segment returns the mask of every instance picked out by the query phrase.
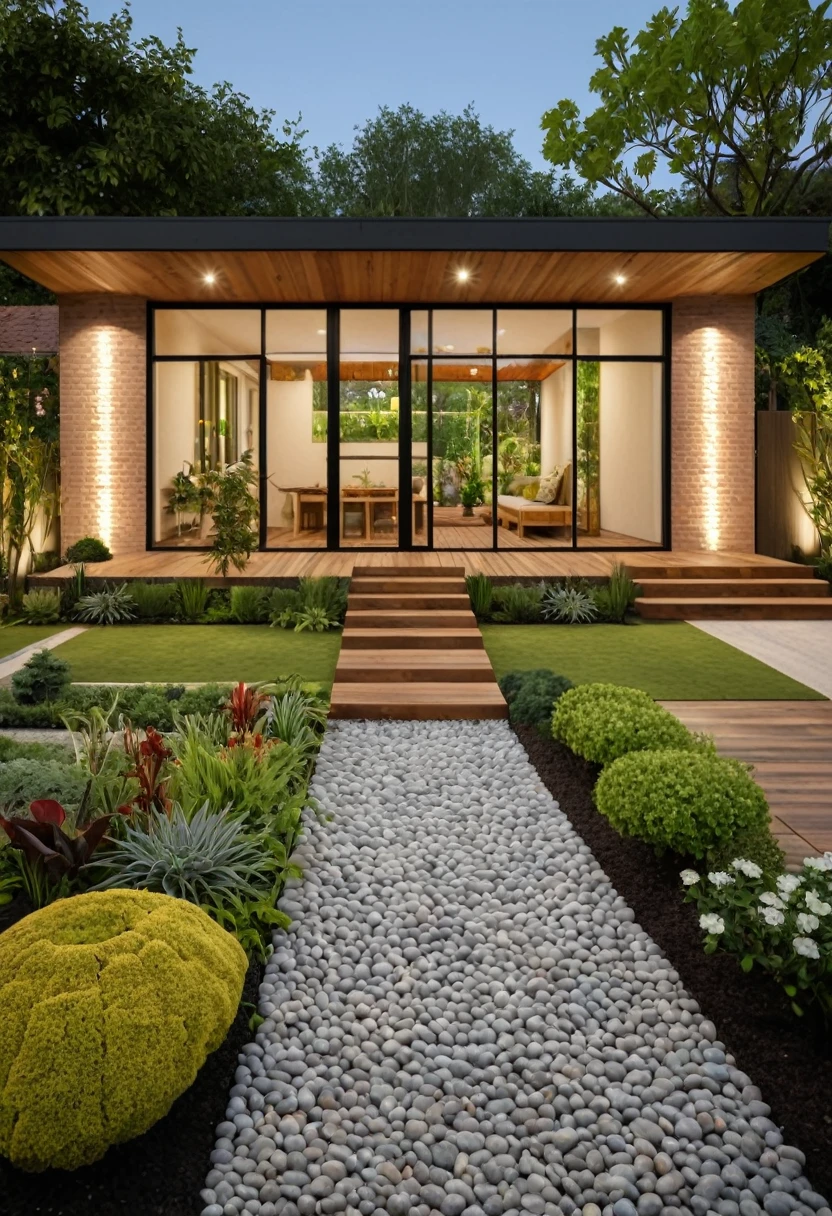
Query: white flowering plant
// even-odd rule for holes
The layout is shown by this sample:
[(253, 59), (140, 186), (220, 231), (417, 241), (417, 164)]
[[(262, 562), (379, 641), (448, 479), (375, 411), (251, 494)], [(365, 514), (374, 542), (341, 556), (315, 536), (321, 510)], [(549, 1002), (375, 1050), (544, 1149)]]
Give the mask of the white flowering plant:
[(782, 873), (773, 878), (754, 862), (738, 856), (726, 869), (703, 874), (689, 868), (680, 873), (687, 900), (696, 904), (700, 926), (704, 930), (706, 954), (720, 949), (737, 956), (743, 971), (750, 972), (755, 965), (770, 973), (784, 989), (796, 1014), (803, 1014), (805, 1005), (816, 1006), (826, 1018), (832, 1018), (832, 852), (820, 857), (806, 858), (800, 874)]

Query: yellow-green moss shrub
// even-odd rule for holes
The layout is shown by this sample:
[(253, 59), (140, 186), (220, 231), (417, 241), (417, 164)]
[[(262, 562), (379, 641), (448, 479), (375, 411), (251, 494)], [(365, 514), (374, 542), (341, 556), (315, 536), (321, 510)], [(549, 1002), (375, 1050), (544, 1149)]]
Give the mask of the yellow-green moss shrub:
[(164, 1116), (176, 1098), (190, 1086), (208, 1054), (221, 1044), (237, 1012), (248, 961), (238, 941), (192, 904), (160, 894), (119, 889), (85, 894), (56, 902), (25, 918), (0, 937), (0, 1154), (29, 1172), (51, 1168), (74, 1169), (99, 1159), (109, 1146), (138, 1136)]

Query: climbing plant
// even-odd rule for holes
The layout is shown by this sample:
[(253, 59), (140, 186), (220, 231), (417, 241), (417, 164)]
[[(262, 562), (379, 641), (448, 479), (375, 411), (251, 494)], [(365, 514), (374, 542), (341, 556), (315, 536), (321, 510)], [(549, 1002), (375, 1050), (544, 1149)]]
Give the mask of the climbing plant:
[(832, 557), (832, 321), (824, 319), (816, 336), (815, 345), (798, 348), (780, 363), (781, 380), (788, 387), (795, 432), (794, 446), (800, 458), (808, 501), (803, 504), (818, 533), (821, 557)]

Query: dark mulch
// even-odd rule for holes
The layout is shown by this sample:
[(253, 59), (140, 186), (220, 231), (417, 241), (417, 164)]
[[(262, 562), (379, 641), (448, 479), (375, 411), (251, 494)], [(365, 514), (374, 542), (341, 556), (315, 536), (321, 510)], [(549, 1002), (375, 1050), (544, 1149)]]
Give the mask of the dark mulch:
[(832, 1060), (821, 1033), (794, 1015), (782, 991), (761, 972), (743, 973), (732, 956), (703, 953), (703, 937), (693, 905), (683, 902), (678, 875), (685, 862), (675, 856), (658, 860), (652, 850), (642, 842), (621, 837), (597, 811), (590, 796), (599, 770), (558, 742), (526, 725), (514, 727), (539, 775), (645, 929), (667, 955), (691, 996), (696, 1000), (741, 1068), (758, 1084), (786, 1138), (806, 1154), (808, 1176), (819, 1193), (832, 1194), (832, 1114), (828, 1098), (832, 1088)]
[[(5, 1216), (120, 1216), (197, 1216), (204, 1206), (199, 1197), (210, 1162), (217, 1124), (223, 1120), (240, 1050), (251, 1039), (250, 1016), (256, 1003), (261, 974), (259, 963), (250, 964), (237, 1016), (222, 1046), (208, 1058), (192, 1086), (175, 1103), (168, 1114), (143, 1136), (109, 1150), (100, 1162), (73, 1172), (55, 1171), (31, 1175), (15, 1169), (0, 1157), (0, 1212)], [(29, 910), (17, 901), (0, 909), (0, 932)], [(55, 1119), (61, 1119), (61, 1111), (55, 1111)]]

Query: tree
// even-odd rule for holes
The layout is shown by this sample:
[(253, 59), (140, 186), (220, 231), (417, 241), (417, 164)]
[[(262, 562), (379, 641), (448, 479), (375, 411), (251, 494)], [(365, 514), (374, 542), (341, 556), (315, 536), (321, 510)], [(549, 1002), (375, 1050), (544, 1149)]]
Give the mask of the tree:
[(567, 98), (543, 115), (544, 154), (555, 166), (572, 167), (592, 186), (603, 185), (654, 216), (675, 208), (680, 200), (674, 192), (652, 185), (660, 164), (682, 180), (684, 201), (698, 210), (724, 215), (773, 215), (800, 211), (819, 189), (824, 198), (828, 193), (828, 163), (832, 152), (830, 50), (832, 46), (832, 21), (826, 16), (831, 0), (740, 0), (732, 9), (727, 0), (689, 0), (685, 17), (679, 18), (677, 9), (662, 8), (634, 38), (619, 26), (595, 44), (602, 65), (591, 78), (590, 87), (602, 104), (582, 121), (577, 105)]
[(131, 16), (126, 8), (106, 21), (92, 21), (80, 0), (0, 0), (0, 123), (4, 133), (0, 164), (0, 210), (3, 214), (194, 215), (239, 214), (294, 214), (305, 206), (310, 171), (297, 123), (284, 123), (280, 138), (273, 132), (273, 111), (256, 111), (245, 96), (220, 83), (210, 93), (189, 81), (195, 52), (184, 45), (181, 30), (172, 48), (154, 36), (133, 41)]
[(824, 319), (819, 328), (814, 346), (802, 346), (782, 360), (779, 369), (783, 382), (789, 386), (793, 420), (796, 428), (794, 446), (800, 458), (808, 500), (804, 505), (818, 533), (821, 556), (828, 562), (832, 557), (832, 321)]
[(349, 151), (333, 144), (321, 154), (317, 172), (318, 208), (325, 215), (372, 216), (550, 216), (594, 213), (604, 204), (595, 199), (593, 189), (550, 171), (537, 171), (515, 150), (512, 131), (499, 131), (483, 123), (470, 104), (459, 116), (442, 111), (429, 117), (407, 104), (395, 110), (385, 106), (358, 128)]

